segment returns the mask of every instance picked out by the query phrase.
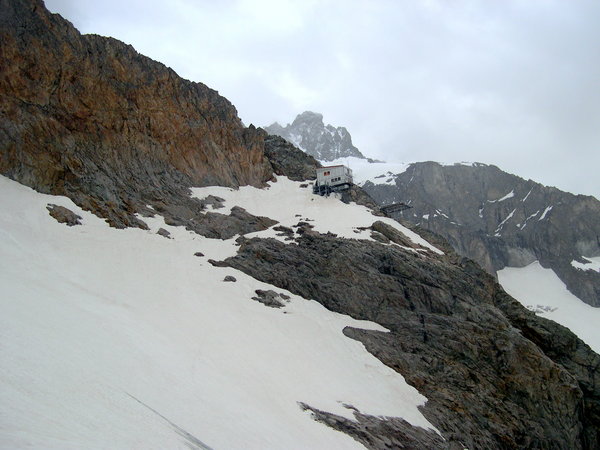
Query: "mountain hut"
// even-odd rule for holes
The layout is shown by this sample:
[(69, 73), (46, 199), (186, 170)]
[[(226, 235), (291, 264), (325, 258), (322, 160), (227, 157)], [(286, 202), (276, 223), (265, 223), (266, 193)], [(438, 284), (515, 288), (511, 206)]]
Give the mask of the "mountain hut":
[(316, 170), (317, 179), (314, 185), (313, 192), (320, 195), (328, 195), (332, 192), (337, 192), (349, 189), (353, 184), (352, 170), (350, 168), (343, 165), (337, 165), (333, 166), (330, 166), (318, 168)]

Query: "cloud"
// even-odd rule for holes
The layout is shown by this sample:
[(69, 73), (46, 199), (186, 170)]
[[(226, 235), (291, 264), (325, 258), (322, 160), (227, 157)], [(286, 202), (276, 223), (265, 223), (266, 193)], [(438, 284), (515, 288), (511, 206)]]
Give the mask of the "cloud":
[(273, 0), (203, 1), (179, 0), (168, 2), (132, 0), (93, 2), (69, 0), (46, 0), (49, 9), (60, 12), (83, 31), (111, 35), (132, 44), (139, 51), (165, 63), (186, 78), (206, 83), (234, 102), (244, 122), (265, 125), (277, 120), (286, 124), (305, 109), (322, 112), (327, 122), (348, 127), (360, 149), (367, 155), (387, 160), (475, 160), (497, 164), (507, 170), (573, 191), (600, 195), (600, 183), (594, 182), (600, 146), (600, 59), (600, 30), (595, 21), (600, 15), (600, 2), (593, 0), (508, 0), (500, 2), (481, 2), (469, 0), (373, 0), (277, 1)]

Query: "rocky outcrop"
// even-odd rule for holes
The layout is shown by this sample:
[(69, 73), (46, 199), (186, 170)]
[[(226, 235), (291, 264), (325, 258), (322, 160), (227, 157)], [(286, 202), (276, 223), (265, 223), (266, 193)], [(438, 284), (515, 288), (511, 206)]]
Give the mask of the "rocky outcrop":
[(115, 226), (144, 226), (133, 216), (147, 204), (180, 202), (180, 208), (194, 208), (178, 200), (187, 195), (187, 187), (193, 185), (260, 185), (271, 177), (272, 169), (263, 152), (263, 135), (253, 127), (245, 129), (230, 102), (205, 85), (182, 79), (171, 69), (136, 52), (132, 47), (114, 39), (93, 35), (82, 35), (66, 20), (46, 10), (41, 0), (0, 0), (0, 111), (0, 173), (45, 193), (68, 195), (80, 206), (108, 219)]
[(209, 211), (181, 221), (165, 220), (169, 225), (184, 226), (189, 230), (209, 238), (218, 239), (229, 239), (237, 235), (243, 235), (258, 231), (262, 231), (278, 223), (278, 222), (267, 217), (259, 216), (254, 216), (241, 207), (234, 206), (229, 215), (222, 214)]
[(284, 294), (278, 293), (272, 290), (266, 290), (255, 290), (256, 296), (251, 298), (268, 307), (275, 308), (281, 308), (285, 306), (285, 302), (289, 301), (289, 296)]
[(367, 181), (363, 187), (379, 204), (406, 202), (413, 208), (401, 212), (399, 217), (439, 234), (446, 238), (458, 252), (476, 261), (491, 274), (507, 266), (521, 267), (538, 259), (545, 268), (552, 268), (565, 283), (570, 291), (592, 306), (600, 306), (600, 273), (578, 270), (571, 265), (571, 261), (600, 255), (600, 202), (593, 197), (571, 194), (505, 173), (496, 167), (483, 164), (444, 166), (431, 162), (413, 164), (403, 173), (394, 176), (395, 184), (375, 184)]
[(374, 215), (383, 216), (384, 214), (379, 210), (379, 206), (375, 200), (371, 196), (367, 194), (365, 190), (355, 185), (351, 185), (348, 189), (341, 192), (341, 200), (345, 203), (349, 203), (353, 202), (360, 205), (365, 206), (370, 209)]
[(76, 214), (68, 208), (61, 206), (53, 204), (48, 204), (46, 208), (49, 212), (50, 215), (60, 223), (64, 223), (68, 226), (82, 225), (81, 224), (82, 217)]
[(298, 115), (292, 123), (284, 127), (276, 122), (264, 129), (270, 134), (280, 136), (320, 161), (332, 161), (339, 158), (350, 157), (354, 157), (366, 159), (357, 148), (353, 145), (351, 136), (345, 127), (336, 127), (324, 124), (322, 114), (307, 111)]
[[(354, 411), (355, 420), (353, 420), (317, 409), (301, 402), (300, 406), (303, 410), (311, 412), (315, 420), (349, 435), (369, 449), (392, 449), (413, 448), (437, 450), (451, 448), (451, 444), (445, 442), (443, 438), (432, 430), (426, 430), (412, 426), (404, 420), (399, 418), (383, 418), (363, 414), (351, 405), (343, 405), (347, 408)], [(460, 446), (454, 445), (458, 450)]]
[(316, 168), (321, 167), (321, 164), (311, 156), (300, 150), (280, 136), (269, 135), (265, 137), (265, 154), (277, 175), (284, 175), (295, 181), (315, 180), (316, 176)]
[[(240, 239), (239, 254), (222, 262), (263, 281), (319, 302), (331, 310), (378, 323), (389, 329), (389, 333), (346, 328), (345, 334), (362, 342), (371, 353), (399, 373), (429, 399), (421, 411), (443, 434), (445, 441), (441, 448), (596, 448), (600, 443), (600, 374), (598, 370), (600, 357), (568, 330), (554, 323), (537, 317), (503, 292), (494, 279), (469, 260), (452, 253), (442, 256), (431, 254), (417, 256), (412, 249), (366, 241), (349, 240), (313, 233), (302, 234), (292, 246), (273, 239)], [(434, 448), (438, 443), (429, 436), (422, 442), (402, 424), (383, 423), (386, 419), (357, 416), (358, 423), (349, 425), (341, 418), (317, 411), (306, 405), (321, 421), (352, 435), (371, 448), (388, 448), (386, 441), (365, 431), (387, 429), (391, 436), (402, 435), (403, 445), (420, 449), (429, 441)]]

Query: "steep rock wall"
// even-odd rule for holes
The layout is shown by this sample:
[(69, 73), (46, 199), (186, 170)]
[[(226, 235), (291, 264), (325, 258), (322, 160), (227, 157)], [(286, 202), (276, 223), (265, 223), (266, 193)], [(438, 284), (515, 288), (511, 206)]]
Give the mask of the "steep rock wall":
[(171, 69), (136, 52), (132, 47), (114, 39), (93, 35), (81, 35), (67, 20), (46, 10), (41, 0), (0, 0), (0, 15), (0, 173), (45, 193), (70, 195), (78, 204), (107, 218), (116, 226), (137, 225), (132, 214), (158, 190), (168, 192), (192, 185), (260, 185), (272, 176), (272, 169), (263, 152), (263, 135), (252, 127), (245, 129), (231, 103), (210, 88), (181, 78)]
[(434, 162), (413, 163), (404, 173), (394, 175), (394, 184), (375, 184), (367, 181), (363, 187), (380, 205), (402, 201), (410, 204), (411, 208), (402, 212), (400, 218), (444, 236), (458, 252), (476, 261), (491, 274), (505, 267), (522, 267), (538, 259), (544, 267), (553, 269), (573, 293), (592, 306), (600, 306), (600, 273), (578, 270), (571, 265), (571, 261), (600, 255), (600, 202), (593, 197), (572, 194), (506, 173), (496, 167), (483, 164), (443, 166)]

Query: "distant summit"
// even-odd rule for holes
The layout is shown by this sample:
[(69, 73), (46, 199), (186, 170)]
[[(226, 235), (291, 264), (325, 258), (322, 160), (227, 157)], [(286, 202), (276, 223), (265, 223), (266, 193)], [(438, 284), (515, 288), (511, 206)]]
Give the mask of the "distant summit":
[(368, 159), (353, 145), (351, 136), (345, 127), (335, 127), (331, 125), (325, 125), (323, 121), (323, 114), (307, 111), (298, 115), (292, 123), (284, 127), (276, 122), (264, 128), (270, 134), (280, 136), (318, 160), (323, 161), (332, 161), (341, 158), (350, 157), (354, 157), (362, 159)]

